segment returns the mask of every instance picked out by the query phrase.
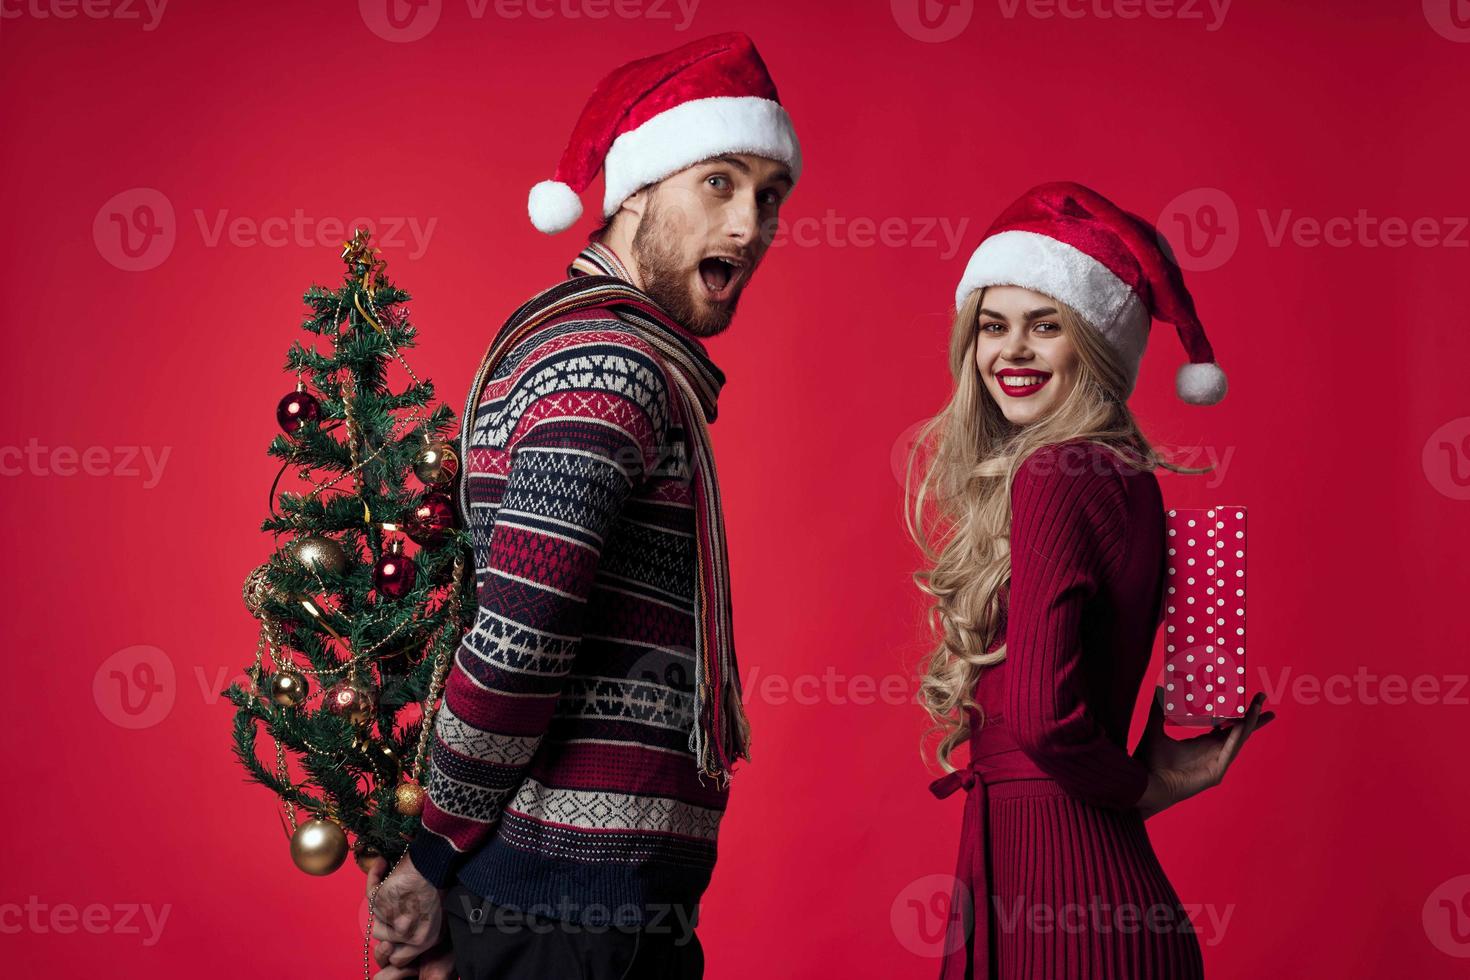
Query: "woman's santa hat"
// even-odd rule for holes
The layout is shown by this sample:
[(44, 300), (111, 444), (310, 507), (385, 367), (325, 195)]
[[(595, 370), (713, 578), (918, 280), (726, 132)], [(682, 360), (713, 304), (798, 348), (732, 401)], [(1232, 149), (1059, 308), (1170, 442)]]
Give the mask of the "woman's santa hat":
[(1014, 285), (1044, 293), (1068, 304), (1099, 330), (1121, 357), (1129, 373), (1128, 394), (1132, 391), (1153, 318), (1173, 324), (1190, 359), (1176, 374), (1176, 393), (1186, 402), (1203, 405), (1218, 403), (1228, 388), (1166, 239), (1150, 222), (1121, 209), (1097, 192), (1074, 182), (1054, 182), (1033, 187), (996, 220), (969, 261), (956, 292), (957, 309), (974, 290), (994, 285)]
[(540, 182), (530, 192), (528, 212), (535, 227), (551, 235), (571, 227), (583, 213), (579, 195), (590, 185), (600, 168), (605, 170), (604, 218), (611, 216), (636, 191), (710, 157), (728, 153), (750, 153), (785, 163), (794, 183), (801, 169), (801, 154), (791, 121), (779, 101), (776, 88), (750, 38), (736, 31), (694, 41), (670, 52), (634, 61), (613, 71), (596, 87), (577, 123), (552, 180)]

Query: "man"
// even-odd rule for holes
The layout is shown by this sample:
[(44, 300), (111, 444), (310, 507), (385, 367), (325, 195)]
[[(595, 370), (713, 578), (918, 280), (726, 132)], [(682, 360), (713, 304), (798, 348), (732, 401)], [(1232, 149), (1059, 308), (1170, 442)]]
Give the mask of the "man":
[(475, 548), (479, 617), (457, 652), (435, 725), (422, 827), (393, 874), (380, 859), (369, 876), (382, 978), (702, 977), (704, 957), (693, 929), (714, 862), (732, 762), (747, 755), (748, 738), (732, 644), (723, 526), (707, 430), (724, 377), (701, 342), (725, 329), (770, 240), (780, 206), (798, 178), (802, 161), (794, 130), (758, 53), (743, 34), (724, 34), (621, 67), (601, 83), (584, 109), (553, 181), (536, 185), (528, 203), (533, 224), (549, 234), (569, 228), (581, 213), (577, 195), (605, 170), (604, 224), (574, 261), (567, 281), (531, 300), (502, 330), (471, 393), (463, 500)]

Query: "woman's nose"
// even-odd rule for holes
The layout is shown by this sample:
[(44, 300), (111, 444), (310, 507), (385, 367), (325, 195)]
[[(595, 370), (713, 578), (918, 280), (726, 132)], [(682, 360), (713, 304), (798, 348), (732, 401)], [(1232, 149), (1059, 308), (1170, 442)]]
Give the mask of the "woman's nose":
[(1023, 333), (1017, 332), (1011, 334), (1007, 339), (1001, 351), (1003, 357), (1008, 360), (1022, 360), (1029, 357), (1029, 351)]

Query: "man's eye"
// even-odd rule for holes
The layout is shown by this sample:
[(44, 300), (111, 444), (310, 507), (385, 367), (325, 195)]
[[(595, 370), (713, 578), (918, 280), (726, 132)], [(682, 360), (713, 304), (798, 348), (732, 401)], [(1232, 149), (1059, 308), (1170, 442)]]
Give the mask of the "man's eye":
[(729, 188), (730, 182), (728, 178), (722, 175), (711, 175), (706, 181), (717, 190), (724, 190)]
[(764, 192), (761, 196), (760, 201), (762, 206), (779, 206), (782, 202), (782, 195), (777, 191), (772, 190)]

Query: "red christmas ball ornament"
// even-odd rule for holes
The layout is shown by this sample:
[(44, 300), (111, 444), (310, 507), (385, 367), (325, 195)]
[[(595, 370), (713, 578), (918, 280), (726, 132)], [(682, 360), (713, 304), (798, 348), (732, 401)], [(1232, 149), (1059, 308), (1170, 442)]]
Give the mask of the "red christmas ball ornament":
[(278, 405), (277, 414), (278, 423), (285, 433), (294, 434), (307, 422), (315, 423), (319, 421), (321, 414), (320, 402), (311, 394), (305, 390), (304, 384), (298, 382), (297, 389), (283, 397)]
[(405, 531), (410, 539), (424, 547), (435, 547), (446, 539), (455, 522), (453, 503), (447, 495), (439, 492), (429, 492), (422, 497), (420, 503), (409, 515), (405, 523)]
[(374, 586), (379, 593), (394, 598), (401, 598), (412, 589), (415, 579), (415, 564), (403, 554), (402, 540), (395, 538), (388, 545), (388, 549), (375, 564), (373, 575)]
[(347, 719), (355, 725), (362, 726), (371, 722), (376, 706), (373, 690), (361, 681), (353, 678), (349, 678), (338, 682), (330, 687), (324, 695), (324, 707), (333, 714)]

